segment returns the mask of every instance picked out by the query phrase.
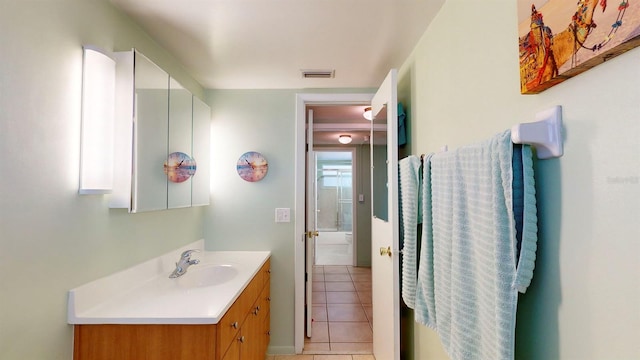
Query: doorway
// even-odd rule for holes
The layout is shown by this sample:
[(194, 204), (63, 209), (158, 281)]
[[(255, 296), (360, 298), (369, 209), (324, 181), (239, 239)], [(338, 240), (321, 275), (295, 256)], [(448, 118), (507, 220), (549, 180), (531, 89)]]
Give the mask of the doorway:
[[(365, 260), (365, 266), (361, 266), (364, 257), (356, 258), (358, 243), (371, 243), (370, 231), (359, 231), (371, 228), (371, 211), (362, 211), (372, 205), (368, 195), (370, 187), (363, 188), (363, 184), (370, 184), (370, 167), (368, 158), (362, 159), (356, 155), (370, 154), (371, 121), (363, 119), (364, 105), (328, 104), (307, 106), (308, 149), (307, 174), (307, 253), (306, 335), (303, 354), (373, 354), (371, 260)], [(341, 135), (351, 137), (352, 143), (339, 145), (338, 140)], [(370, 259), (370, 246), (366, 246), (366, 259)]]
[[(371, 247), (381, 250), (379, 256), (372, 256), (371, 267), (372, 304), (373, 322), (373, 353), (377, 358), (400, 360), (400, 320), (399, 241), (397, 169), (397, 124), (397, 70), (392, 69), (374, 95), (368, 94), (296, 94), (296, 137), (295, 226), (295, 298), (294, 345), (296, 353), (302, 353), (306, 329), (310, 329), (312, 322), (306, 322), (305, 311), (311, 314), (312, 309), (307, 309), (314, 301), (305, 302), (307, 298), (313, 298), (312, 294), (307, 295), (307, 289), (311, 289), (313, 274), (311, 263), (306, 257), (306, 252), (311, 243), (307, 238), (313, 239), (318, 234), (314, 226), (307, 229), (307, 223), (314, 221), (306, 206), (306, 182), (309, 178), (315, 181), (315, 176), (307, 177), (307, 170), (314, 167), (307, 167), (307, 157), (314, 155), (313, 135), (309, 136), (311, 142), (307, 145), (307, 134), (313, 132), (313, 122), (307, 125), (305, 115), (308, 104), (315, 103), (371, 104), (373, 115), (373, 123), (368, 126), (375, 131), (377, 121), (383, 121), (381, 128), (387, 129), (385, 138), (386, 156), (385, 166), (387, 190), (388, 219), (384, 220), (373, 216), (371, 220)], [(374, 134), (372, 130), (371, 141)]]
[(315, 189), (316, 199), (315, 204), (316, 226), (318, 233), (315, 243), (315, 258), (314, 265), (318, 266), (331, 265), (340, 265), (351, 266), (355, 265), (355, 255), (354, 228), (353, 224), (354, 212), (353, 192), (355, 180), (353, 169), (353, 157), (354, 151), (334, 150), (326, 150), (316, 151), (316, 176)]
[[(295, 185), (296, 189), (295, 224), (294, 224), (296, 236), (295, 247), (295, 304), (294, 335), (294, 351), (299, 354), (303, 352), (305, 341), (305, 330), (307, 326), (306, 318), (307, 306), (305, 290), (307, 282), (313, 275), (313, 271), (307, 271), (306, 251), (307, 242), (306, 217), (306, 201), (307, 173), (307, 126), (306, 122), (307, 106), (312, 105), (343, 104), (354, 104), (369, 105), (374, 94), (297, 94), (296, 99), (296, 177)], [(359, 164), (369, 164), (369, 158), (360, 161), (360, 156), (356, 156)], [(358, 249), (357, 252), (365, 251), (370, 254), (370, 247)], [(326, 132), (322, 135), (327, 135), (331, 124), (324, 125)], [(360, 214), (363, 216), (370, 217), (370, 215)], [(353, 219), (354, 224), (358, 216)], [(369, 193), (369, 189), (363, 193)]]

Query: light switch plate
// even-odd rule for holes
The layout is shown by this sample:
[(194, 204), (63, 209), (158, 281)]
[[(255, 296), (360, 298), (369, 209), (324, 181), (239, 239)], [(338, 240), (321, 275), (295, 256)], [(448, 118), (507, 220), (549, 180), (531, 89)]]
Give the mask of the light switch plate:
[(290, 208), (276, 208), (275, 211), (275, 222), (290, 222)]

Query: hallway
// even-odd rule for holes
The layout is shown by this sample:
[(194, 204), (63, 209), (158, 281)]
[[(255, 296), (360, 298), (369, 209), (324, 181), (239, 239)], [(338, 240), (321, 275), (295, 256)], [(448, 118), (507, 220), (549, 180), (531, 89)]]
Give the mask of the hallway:
[(316, 238), (316, 256), (315, 265), (343, 265), (348, 266), (352, 265), (354, 260), (353, 249), (353, 237), (351, 232), (327, 231), (320, 231), (319, 235)]
[(372, 354), (372, 336), (371, 268), (360, 267), (328, 265), (326, 266), (315, 266), (313, 276), (313, 313), (312, 338), (305, 338), (303, 354)]

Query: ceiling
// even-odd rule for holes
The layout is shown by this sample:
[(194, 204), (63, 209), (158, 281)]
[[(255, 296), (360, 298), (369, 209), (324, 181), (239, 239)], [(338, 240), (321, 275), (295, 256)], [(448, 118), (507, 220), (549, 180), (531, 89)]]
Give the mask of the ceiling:
[(372, 122), (363, 118), (363, 113), (367, 105), (314, 105), (312, 106), (307, 106), (307, 110), (313, 110), (313, 115), (314, 133), (313, 137), (314, 144), (341, 146), (337, 139), (341, 135), (349, 135), (353, 138), (351, 145), (357, 145), (369, 143), (370, 131)]
[[(206, 88), (234, 89), (377, 87), (390, 69), (400, 67), (424, 32), (445, 0), (182, 0), (110, 0), (114, 5), (127, 14), (147, 32), (156, 42), (175, 56), (192, 76)], [(335, 69), (335, 77), (331, 79), (305, 79), (300, 75), (302, 70)]]
[[(161, 46), (173, 54), (195, 80), (208, 89), (287, 89), (332, 88), (377, 88), (391, 68), (399, 68), (406, 59), (445, 0), (180, 0), (109, 0), (118, 8), (128, 15)], [(363, 119), (354, 112), (360, 112), (362, 107), (349, 108), (342, 106), (325, 112), (319, 111), (316, 117), (319, 121), (345, 124), (347, 131), (352, 121)], [(334, 78), (303, 78), (301, 70), (333, 70)], [(337, 137), (338, 129), (331, 135)]]

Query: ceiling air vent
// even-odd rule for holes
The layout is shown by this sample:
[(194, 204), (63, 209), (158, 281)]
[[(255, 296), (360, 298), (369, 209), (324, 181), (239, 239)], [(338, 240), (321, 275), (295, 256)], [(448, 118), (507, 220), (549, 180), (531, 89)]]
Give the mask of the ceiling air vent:
[(301, 70), (303, 79), (304, 78), (334, 78), (335, 74), (335, 70)]

